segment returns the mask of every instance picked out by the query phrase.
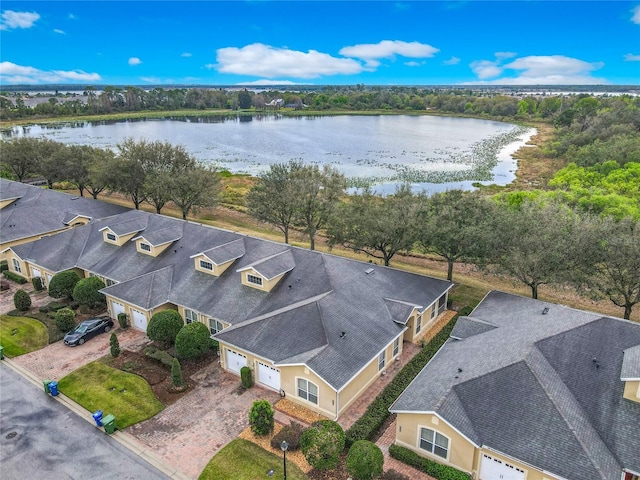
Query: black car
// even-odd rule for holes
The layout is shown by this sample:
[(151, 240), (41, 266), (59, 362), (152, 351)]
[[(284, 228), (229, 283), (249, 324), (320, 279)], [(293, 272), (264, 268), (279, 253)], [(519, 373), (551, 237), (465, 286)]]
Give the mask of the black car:
[(114, 324), (114, 322), (107, 316), (102, 316), (83, 321), (79, 324), (71, 331), (64, 336), (64, 342), (66, 345), (73, 346), (82, 345), (87, 340), (95, 336), (100, 333), (110, 331)]

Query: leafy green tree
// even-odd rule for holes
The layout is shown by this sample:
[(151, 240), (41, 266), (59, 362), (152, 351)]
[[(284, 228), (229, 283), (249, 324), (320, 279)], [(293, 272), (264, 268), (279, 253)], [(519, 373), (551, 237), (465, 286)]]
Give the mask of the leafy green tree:
[(101, 192), (105, 190), (113, 179), (113, 172), (111, 169), (115, 167), (116, 160), (115, 153), (110, 150), (98, 148), (92, 148), (83, 152), (87, 154), (87, 169), (88, 177), (84, 187), (95, 200)]
[(3, 141), (0, 147), (0, 158), (4, 167), (11, 171), (18, 181), (22, 182), (26, 177), (35, 173), (37, 169), (37, 164), (39, 139), (31, 137), (19, 137), (9, 141)]
[(356, 480), (371, 480), (379, 477), (383, 473), (384, 457), (382, 451), (375, 443), (367, 440), (358, 440), (350, 448), (346, 458), (346, 464), (347, 472)]
[(340, 460), (340, 456), (344, 450), (345, 446), (345, 434), (341, 426), (337, 422), (329, 420), (321, 420), (313, 423), (311, 426), (304, 430), (301, 439), (301, 449), (306, 459), (311, 466), (318, 470), (327, 470), (336, 468)]
[(60, 181), (65, 180), (67, 172), (65, 166), (65, 160), (66, 146), (62, 143), (53, 141), (45, 138), (39, 138), (36, 150), (37, 154), (36, 161), (36, 168), (38, 173), (46, 179), (49, 189), (53, 189), (53, 183)]
[(111, 189), (121, 193), (130, 197), (136, 209), (139, 209), (141, 204), (146, 200), (147, 196), (145, 189), (145, 184), (147, 175), (155, 161), (154, 156), (154, 149), (152, 145), (145, 140), (136, 141), (132, 138), (128, 138), (116, 146), (118, 151), (113, 163), (107, 169), (103, 169), (103, 178)]
[(177, 336), (184, 324), (184, 322), (180, 314), (175, 310), (164, 310), (154, 314), (151, 318), (147, 327), (147, 335), (151, 340), (161, 342), (167, 345), (174, 345)]
[(80, 280), (79, 275), (73, 270), (68, 270), (66, 271), (60, 272), (54, 275), (50, 281), (48, 291), (50, 296), (54, 298), (72, 298), (73, 292), (76, 285)]
[(13, 299), (15, 308), (20, 311), (27, 311), (31, 306), (32, 302), (29, 293), (24, 290), (20, 289), (15, 292)]
[(66, 307), (57, 311), (54, 316), (54, 319), (56, 326), (60, 331), (65, 333), (71, 330), (75, 327), (75, 312), (71, 309)]
[(179, 361), (177, 358), (173, 358), (171, 368), (171, 375), (172, 387), (179, 389), (185, 387), (185, 383), (183, 377), (181, 366)]
[(183, 220), (186, 220), (190, 211), (196, 211), (200, 208), (213, 207), (217, 204), (221, 190), (221, 184), (219, 175), (214, 168), (202, 165), (198, 165), (177, 173), (176, 173), (170, 181), (171, 200), (181, 210)]
[(202, 356), (208, 352), (211, 348), (211, 343), (210, 332), (206, 325), (200, 322), (193, 322), (182, 326), (175, 339), (175, 348), (176, 354), (179, 358), (184, 359), (197, 358)]
[(274, 428), (274, 411), (272, 406), (268, 400), (258, 400), (254, 401), (249, 413), (249, 421), (252, 432), (257, 435), (262, 436), (270, 435)]
[(110, 353), (113, 358), (117, 358), (120, 354), (121, 350), (118, 339), (115, 333), (116, 332), (112, 332), (110, 336)]
[(394, 255), (400, 251), (411, 249), (415, 239), (417, 212), (417, 202), (409, 184), (404, 184), (397, 188), (395, 194), (385, 197), (375, 196), (368, 187), (360, 194), (356, 194), (343, 203), (337, 214), (332, 217), (327, 228), (330, 247), (339, 244), (358, 252), (362, 252), (372, 257), (382, 259), (387, 267)]
[(85, 305), (90, 308), (95, 308), (99, 306), (106, 306), (106, 296), (98, 290), (105, 288), (105, 284), (99, 277), (89, 277), (78, 280), (73, 290), (72, 297), (81, 305)]
[(246, 90), (245, 90), (238, 92), (238, 105), (240, 109), (247, 109), (251, 108), (252, 104), (252, 97), (251, 93)]

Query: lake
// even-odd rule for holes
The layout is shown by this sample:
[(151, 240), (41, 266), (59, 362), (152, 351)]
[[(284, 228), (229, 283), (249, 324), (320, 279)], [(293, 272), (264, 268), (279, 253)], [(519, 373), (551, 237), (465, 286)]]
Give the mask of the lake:
[(21, 126), (3, 130), (0, 135), (3, 140), (21, 136), (42, 136), (67, 144), (84, 144), (113, 149), (126, 138), (166, 141), (176, 145), (181, 144), (197, 159), (234, 173), (258, 174), (268, 169), (270, 164), (298, 160), (308, 163), (333, 165), (349, 178), (352, 189), (368, 183), (379, 194), (392, 193), (398, 183), (409, 182), (414, 190), (432, 193), (454, 188), (472, 190), (472, 183), (506, 185), (515, 180), (516, 162), (511, 156), (534, 134), (536, 130), (511, 124), (485, 120), (431, 116), (389, 115), (357, 116), (353, 115), (285, 117), (278, 115), (224, 117), (190, 117), (109, 122), (83, 122)]

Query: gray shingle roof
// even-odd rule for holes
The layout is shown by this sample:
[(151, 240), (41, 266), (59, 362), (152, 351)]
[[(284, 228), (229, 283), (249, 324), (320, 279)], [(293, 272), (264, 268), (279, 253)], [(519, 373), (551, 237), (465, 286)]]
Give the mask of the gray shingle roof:
[(203, 254), (212, 261), (215, 265), (221, 265), (230, 261), (235, 260), (241, 257), (245, 254), (245, 245), (243, 239), (237, 239), (194, 255), (194, 257)]
[(390, 315), (395, 322), (405, 325), (408, 321), (409, 317), (415, 308), (420, 308), (420, 306), (398, 301), (391, 299), (385, 299), (386, 306)]
[(240, 269), (237, 271), (243, 271), (249, 269), (253, 269), (266, 279), (271, 280), (292, 270), (295, 266), (295, 262), (290, 251), (286, 250), (255, 262)]
[(640, 345), (624, 350), (623, 361), (620, 378), (623, 379), (640, 379)]
[(133, 240), (137, 240), (137, 238), (142, 238), (152, 246), (156, 247), (179, 240), (183, 233), (183, 224), (170, 225), (170, 226), (153, 231), (146, 231), (141, 235), (132, 239)]
[(459, 317), (450, 336), (455, 339), (464, 339), (492, 330), (497, 327), (488, 323), (484, 322), (468, 317)]
[[(636, 434), (640, 421), (640, 404), (622, 398), (624, 384), (620, 381), (624, 352), (640, 344), (640, 325), (630, 322), (499, 292), (490, 292), (463, 323), (422, 371), (391, 407), (392, 412), (436, 412), (478, 445), (483, 445), (568, 479), (592, 480), (619, 479), (623, 467), (640, 472), (640, 437)], [(477, 333), (473, 322), (496, 326)]]

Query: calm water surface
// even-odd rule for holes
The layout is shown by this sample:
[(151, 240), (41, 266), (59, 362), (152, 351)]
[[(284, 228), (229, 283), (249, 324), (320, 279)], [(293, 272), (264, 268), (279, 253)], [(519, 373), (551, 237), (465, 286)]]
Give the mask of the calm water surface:
[(453, 188), (472, 189), (472, 183), (507, 185), (515, 178), (516, 164), (511, 155), (526, 142), (535, 131), (510, 124), (484, 120), (426, 116), (389, 115), (377, 116), (312, 116), (292, 118), (271, 115), (259, 117), (202, 117), (112, 122), (87, 122), (17, 127), (0, 132), (3, 139), (21, 136), (42, 136), (68, 144), (84, 144), (113, 149), (126, 138), (166, 141), (175, 145), (181, 144), (197, 159), (237, 173), (257, 174), (268, 169), (270, 164), (284, 162), (294, 159), (307, 163), (330, 164), (350, 178), (354, 187), (369, 182), (378, 193), (391, 193), (397, 184), (410, 181), (415, 191), (426, 190), (431, 193)]

